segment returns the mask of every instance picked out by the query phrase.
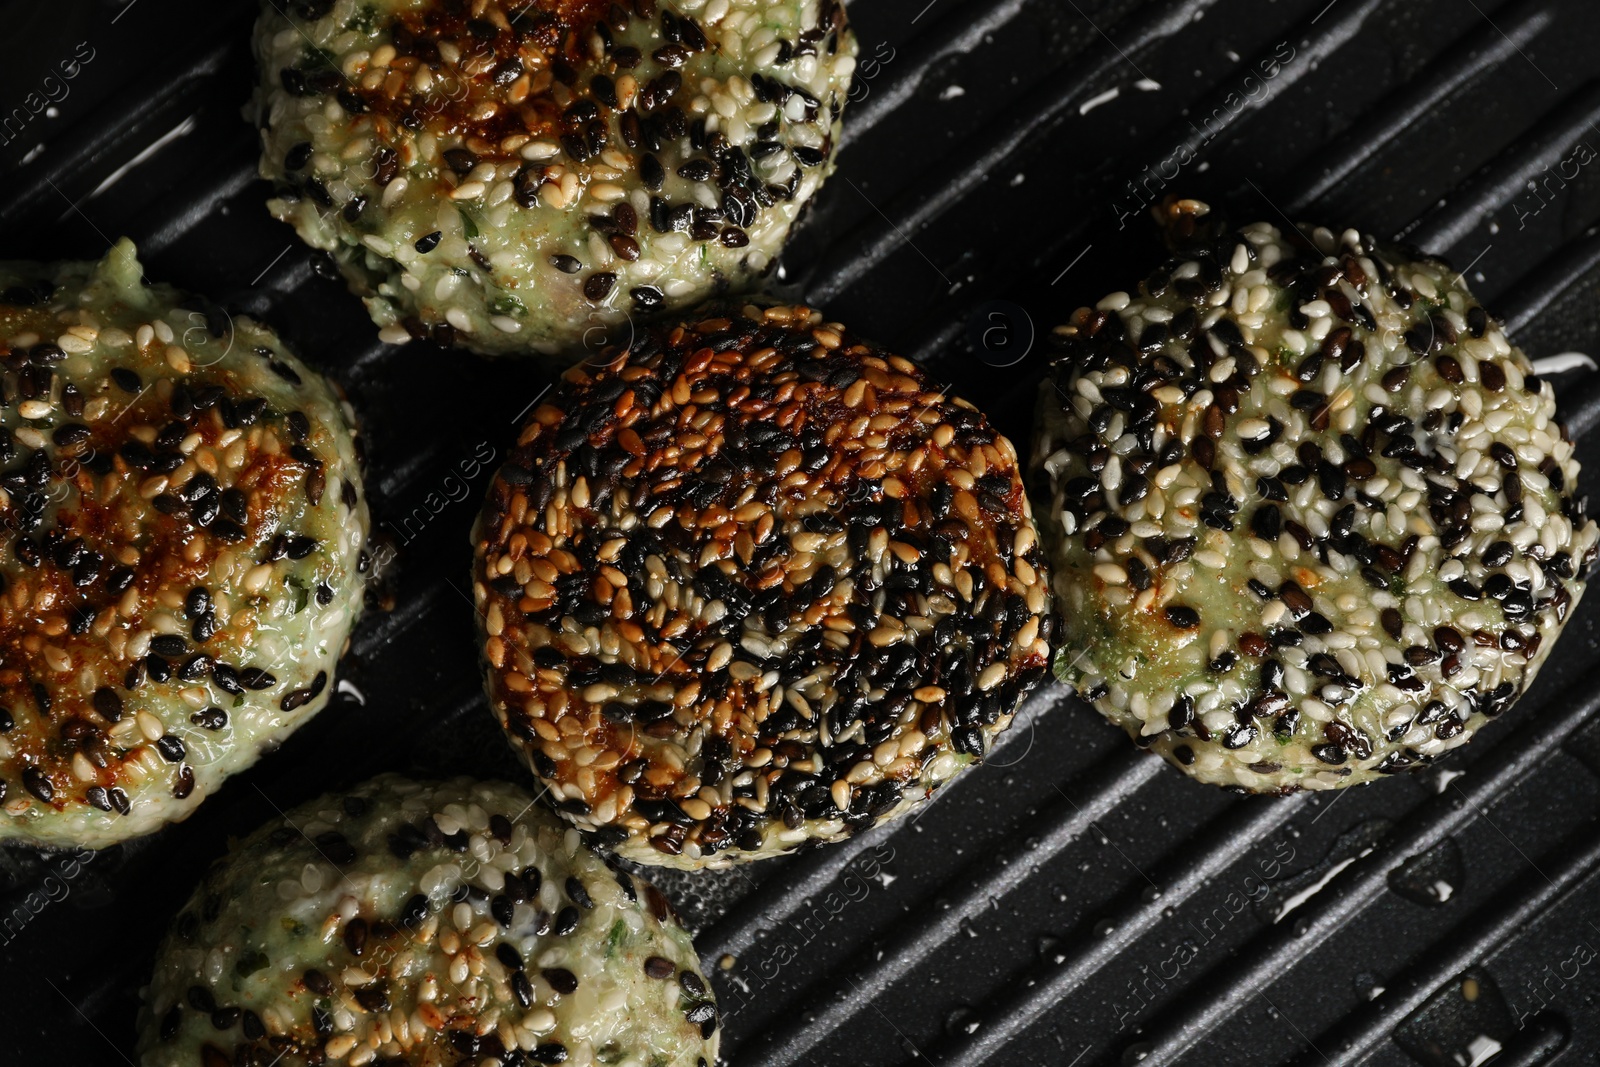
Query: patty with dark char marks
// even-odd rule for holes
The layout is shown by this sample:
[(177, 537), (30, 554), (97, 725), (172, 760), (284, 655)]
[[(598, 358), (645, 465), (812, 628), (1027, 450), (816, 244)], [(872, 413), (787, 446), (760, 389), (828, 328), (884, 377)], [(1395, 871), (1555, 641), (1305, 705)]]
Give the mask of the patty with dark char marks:
[(367, 511), (348, 406), (265, 327), (144, 280), (133, 246), (124, 240), (100, 263), (0, 265), (0, 565), (0, 841), (103, 847), (184, 818), (228, 777), (275, 747), (328, 702), (335, 665), (363, 603)]
[(492, 708), (569, 819), (641, 862), (696, 868), (776, 855), (809, 842), (835, 840), (900, 815), (985, 754), (1028, 690), (1045, 674), (1052, 626), (1047, 581), (1014, 450), (972, 406), (933, 387), (919, 369), (806, 308), (729, 306), (645, 331), (590, 366), (576, 367), (532, 414), (491, 489), (477, 530), (474, 580)]

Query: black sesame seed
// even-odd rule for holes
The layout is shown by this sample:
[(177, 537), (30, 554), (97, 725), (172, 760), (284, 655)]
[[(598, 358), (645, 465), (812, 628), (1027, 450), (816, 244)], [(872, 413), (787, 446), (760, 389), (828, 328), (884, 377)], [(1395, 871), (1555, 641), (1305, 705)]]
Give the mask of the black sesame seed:
[(519, 1003), (525, 1008), (530, 1007), (533, 1002), (534, 995), (531, 983), (525, 972), (519, 968), (512, 971), (509, 981), (511, 988)]
[(1270, 543), (1277, 541), (1282, 529), (1281, 513), (1277, 505), (1269, 504), (1257, 509), (1250, 523), (1252, 531), (1258, 537)]
[(713, 171), (711, 163), (704, 159), (692, 159), (678, 166), (676, 173), (680, 176), (690, 181), (699, 182), (707, 181), (712, 177)]
[(271, 673), (256, 667), (246, 667), (238, 672), (239, 682), (247, 689), (258, 691), (269, 689), (276, 685), (277, 680)]
[(214, 731), (219, 730), (226, 726), (228, 720), (227, 713), (220, 708), (212, 706), (196, 712), (190, 716), (190, 721), (200, 726), (204, 729)]
[(343, 938), (346, 947), (350, 954), (360, 958), (364, 952), (368, 937), (368, 924), (364, 919), (357, 917), (350, 920), (345, 927)]
[(1326, 617), (1317, 612), (1313, 611), (1300, 621), (1299, 626), (1305, 633), (1313, 635), (1323, 635), (1333, 632), (1333, 625)]
[(1385, 631), (1392, 638), (1399, 640), (1403, 631), (1403, 618), (1398, 610), (1391, 607), (1383, 610), (1380, 616), (1380, 621)]
[[(200, 681), (215, 673), (217, 665), (212, 657), (202, 652), (188, 657), (178, 669), (178, 676), (185, 681)], [(214, 616), (206, 616), (204, 620), (198, 620), (194, 630), (198, 633), (202, 630), (199, 623), (208, 619), (212, 627), (207, 631), (207, 636), (214, 632), (215, 622)]]
[(430, 911), (429, 901), (426, 895), (420, 893), (410, 896), (400, 910), (399, 923), (408, 930), (414, 930), (426, 920)]
[(361, 987), (355, 991), (355, 998), (360, 1006), (369, 1012), (387, 1012), (391, 1010), (391, 1002), (385, 983), (383, 981)]
[(1319, 761), (1333, 765), (1339, 765), (1345, 763), (1348, 757), (1346, 750), (1337, 744), (1329, 743), (1325, 743), (1312, 746), (1311, 752)]
[(1320, 490), (1329, 499), (1335, 501), (1341, 500), (1345, 494), (1347, 486), (1346, 474), (1341, 468), (1323, 460), (1317, 464), (1317, 472)]
[(1497, 541), (1490, 545), (1485, 551), (1482, 557), (1483, 564), (1487, 567), (1492, 568), (1500, 567), (1511, 561), (1515, 553), (1514, 546), (1508, 541)]
[(1190, 725), (1194, 720), (1194, 713), (1195, 707), (1193, 699), (1186, 694), (1178, 697), (1174, 702), (1168, 713), (1168, 728), (1172, 730), (1180, 730)]
[(1314, 604), (1310, 596), (1293, 580), (1282, 583), (1277, 594), (1297, 619), (1302, 618), (1312, 612)]
[(1200, 625), (1200, 615), (1194, 608), (1178, 605), (1166, 607), (1165, 616), (1170, 625), (1180, 629), (1194, 629)]
[(586, 888), (577, 877), (569, 877), (566, 881), (564, 887), (567, 895), (574, 903), (587, 910), (594, 908), (595, 904)]
[(1253, 742), (1258, 736), (1257, 727), (1252, 723), (1237, 723), (1228, 729), (1222, 739), (1224, 747), (1231, 750), (1239, 749)]
[(665, 181), (665, 170), (655, 155), (647, 153), (641, 159), (639, 165), (640, 176), (647, 188), (654, 192), (660, 191)]
[(164, 634), (154, 637), (150, 642), (150, 651), (156, 655), (168, 658), (175, 658), (184, 655), (188, 650), (187, 643), (183, 637), (175, 634)]
[(54, 787), (49, 778), (37, 768), (29, 767), (23, 771), (23, 783), (26, 789), (42, 802), (49, 803), (54, 799)]
[[(119, 694), (110, 687), (102, 686), (93, 693), (91, 700), (96, 711), (110, 723), (119, 723), (124, 711), (124, 704)], [(11, 715), (6, 711), (3, 733), (11, 728)]]
[(514, 946), (507, 942), (501, 942), (496, 949), (496, 957), (509, 971), (521, 971), (524, 967), (523, 957)]
[(1284, 680), (1285, 670), (1281, 663), (1276, 660), (1267, 660), (1261, 668), (1261, 684), (1265, 687), (1271, 689), (1278, 689), (1282, 687)]
[(541, 971), (541, 975), (556, 993), (563, 995), (569, 995), (577, 990), (579, 985), (578, 979), (573, 972), (564, 968), (548, 968)]
[(212, 608), (212, 600), (208, 591), (203, 587), (195, 587), (187, 595), (184, 608), (186, 616), (191, 619), (195, 619), (210, 612)]
[(1475, 306), (1468, 310), (1466, 317), (1468, 328), (1472, 337), (1481, 339), (1485, 334), (1489, 321), (1488, 314), (1482, 306)]

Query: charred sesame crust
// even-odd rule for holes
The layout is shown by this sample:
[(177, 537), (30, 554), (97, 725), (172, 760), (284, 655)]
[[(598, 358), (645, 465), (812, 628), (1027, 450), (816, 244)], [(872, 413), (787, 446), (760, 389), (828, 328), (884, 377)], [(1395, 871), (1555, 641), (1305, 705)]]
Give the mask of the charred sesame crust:
[(596, 366), (577, 366), (533, 413), (491, 487), (475, 537), (474, 581), (492, 708), (568, 819), (640, 862), (686, 867), (718, 866), (847, 836), (904, 812), (985, 752), (1046, 669), (1051, 631), (1048, 586), (1013, 447), (973, 407), (931, 386), (919, 369), (804, 308), (745, 306), (711, 310), (697, 320), (652, 328)]
[(160, 951), (140, 1012), (141, 1067), (343, 1063), (380, 1065), (626, 1063), (697, 1067), (716, 1062), (722, 1020), (689, 938), (663, 895), (648, 883), (608, 865), (516, 785), (460, 779), (425, 784), (386, 774), (345, 794), (326, 795), (257, 830), (217, 863), (179, 914)]
[(100, 264), (0, 264), (0, 793), (0, 840), (43, 845), (104, 847), (185, 817), (230, 774), (248, 766), (318, 711), (328, 699), (332, 674), (364, 595), (359, 561), (368, 524), (354, 436), (343, 403), (266, 328), (144, 280), (133, 246), (124, 240)]
[(839, 0), (428, 0), (265, 4), (254, 46), (262, 74), (257, 113), (264, 132), (261, 172), (278, 189), (269, 209), (335, 260), (390, 343), (423, 337), (489, 354), (559, 353), (629, 320), (684, 307), (744, 284), (770, 269), (795, 219), (829, 173), (857, 49)]
[[(1340, 787), (1426, 766), (1509, 708), (1528, 687), (1576, 605), (1596, 549), (1596, 530), (1576, 492), (1578, 467), (1556, 419), (1553, 392), (1448, 266), (1347, 231), (1284, 232), (1259, 223), (1215, 238), (1196, 237), (1130, 294), (1115, 293), (1058, 331), (1066, 352), (1041, 386), (1038, 435), (1030, 480), (1044, 520), (1064, 627), (1056, 672), (1132, 737), (1201, 781), (1259, 792)], [(1190, 202), (1172, 218), (1172, 230), (1193, 232), (1206, 207)]]

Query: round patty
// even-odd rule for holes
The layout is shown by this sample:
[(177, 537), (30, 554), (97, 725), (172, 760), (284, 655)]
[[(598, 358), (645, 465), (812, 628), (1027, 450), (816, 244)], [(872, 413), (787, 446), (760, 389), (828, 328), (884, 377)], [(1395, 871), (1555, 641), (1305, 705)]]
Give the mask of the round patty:
[(422, 336), (489, 354), (558, 352), (588, 341), (596, 349), (608, 329), (638, 316), (685, 307), (768, 271), (796, 218), (832, 168), (840, 114), (855, 66), (856, 45), (838, 0), (718, 0), (713, 1), (483, 0), (300, 0), (265, 5), (254, 42), (261, 73), (262, 174), (279, 189), (269, 208), (311, 245), (331, 253), (391, 344)]
[[(1136, 294), (1114, 293), (1060, 329), (1066, 351), (1041, 388), (1033, 483), (1044, 511), (1064, 629), (1057, 671), (1113, 722), (1199, 780), (1258, 792), (1344, 786), (1428, 764), (1507, 709), (1531, 682), (1582, 594), (1581, 576), (1595, 555), (1596, 530), (1573, 497), (1579, 468), (1555, 418), (1553, 393), (1448, 266), (1379, 245), (1356, 231), (1288, 233), (1259, 224), (1213, 239), (1195, 241), (1151, 274)], [(1186, 227), (1206, 208), (1192, 203), (1173, 223)]]
[(486, 1063), (650, 1064), (659, 1067), (703, 1067), (716, 1061), (720, 1017), (688, 936), (657, 889), (605, 863), (517, 786), (464, 779), (425, 784), (386, 774), (345, 794), (320, 797), (254, 832), (217, 863), (183, 909), (159, 953), (139, 1021), (141, 1067), (260, 1063), (403, 1064), (418, 1067)]
[(184, 818), (231, 774), (250, 765), (323, 707), (333, 671), (363, 602), (362, 554), (368, 528), (355, 441), (345, 404), (268, 330), (144, 281), (133, 245), (123, 240), (101, 263), (0, 264), (0, 365), (7, 402), (0, 410), (0, 841), (103, 847)]
[(806, 308), (745, 306), (650, 330), (591, 366), (576, 367), (532, 415), (493, 483), (476, 533), (474, 581), (492, 708), (568, 818), (639, 862), (698, 868), (775, 855), (812, 841), (835, 840), (899, 815), (984, 753), (1048, 663), (1048, 586), (1013, 448), (968, 403), (943, 396), (912, 363), (878, 349)]

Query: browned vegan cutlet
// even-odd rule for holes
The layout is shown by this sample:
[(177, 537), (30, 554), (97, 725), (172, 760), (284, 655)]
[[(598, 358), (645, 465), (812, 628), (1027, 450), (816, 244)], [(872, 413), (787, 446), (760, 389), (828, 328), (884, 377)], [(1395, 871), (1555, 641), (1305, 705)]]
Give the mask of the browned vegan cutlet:
[(231, 772), (247, 765), (326, 703), (332, 668), (360, 606), (364, 583), (357, 571), (367, 529), (354, 441), (342, 404), (323, 381), (256, 323), (183, 309), (192, 300), (143, 282), (131, 245), (123, 243), (101, 264), (0, 264), (0, 382), (9, 401), (0, 414), (0, 840), (101, 847), (184, 817)]
[(769, 270), (800, 212), (831, 171), (855, 63), (856, 43), (838, 0), (730, 0), (712, 5), (592, 0), (374, 0), (358, 9), (326, 2), (264, 5), (255, 45), (262, 72), (257, 111), (265, 132), (262, 172), (278, 188), (270, 210), (335, 259), (391, 343), (424, 337), (493, 354), (537, 352), (557, 356), (635, 315), (674, 311), (740, 287)]
[(249, 835), (213, 867), (181, 910), (157, 957), (140, 1014), (140, 1063), (145, 1067), (249, 1067), (268, 1064), (441, 1065), (649, 1064), (653, 1067), (703, 1067), (717, 1060), (722, 1019), (690, 939), (662, 892), (600, 858), (521, 787), (466, 779), (420, 783), (385, 774), (346, 793), (318, 797)]
[(577, 366), (531, 417), (490, 492), (475, 540), (474, 582), (493, 709), (574, 824), (608, 832), (624, 855), (639, 861), (694, 867), (777, 854), (813, 839), (836, 839), (903, 812), (984, 752), (1046, 669), (1051, 628), (1047, 579), (1012, 446), (974, 408), (931, 385), (919, 369), (802, 307), (716, 309), (703, 318), (651, 329), (593, 366)]

